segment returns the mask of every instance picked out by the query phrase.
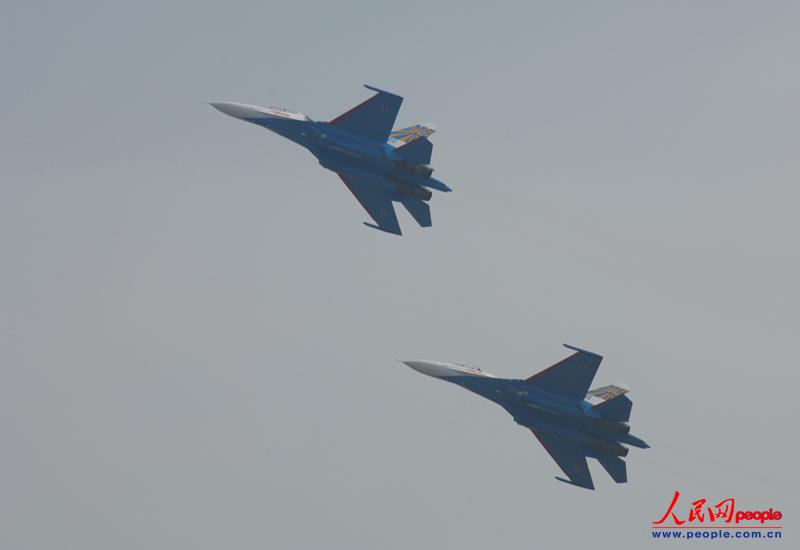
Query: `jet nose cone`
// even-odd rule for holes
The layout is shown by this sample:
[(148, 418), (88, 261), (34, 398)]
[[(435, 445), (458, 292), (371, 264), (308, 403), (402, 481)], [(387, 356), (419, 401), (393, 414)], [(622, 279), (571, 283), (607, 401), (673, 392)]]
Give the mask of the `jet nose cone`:
[(416, 371), (426, 375), (438, 378), (449, 374), (448, 369), (442, 364), (430, 361), (413, 360), (409, 361), (402, 361), (402, 363)]
[(252, 106), (244, 104), (231, 102), (210, 102), (210, 105), (221, 112), (232, 117), (240, 119), (254, 118), (254, 111)]
[(424, 374), (424, 362), (420, 361), (401, 361), (402, 363), (418, 372), (423, 372)]

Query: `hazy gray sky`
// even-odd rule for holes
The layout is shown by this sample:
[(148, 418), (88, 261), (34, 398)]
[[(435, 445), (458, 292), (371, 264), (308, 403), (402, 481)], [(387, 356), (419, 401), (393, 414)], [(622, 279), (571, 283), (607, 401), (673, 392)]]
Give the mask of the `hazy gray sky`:
[[(487, 3), (483, 8), (444, 2), (277, 3), (261, 2), (10, 2), (0, 16), (0, 253), (0, 436), (0, 546), (4, 548), (479, 548), (616, 543), (623, 549), (650, 544), (649, 523), (660, 516), (676, 488), (688, 498), (737, 498), (744, 506), (784, 508), (786, 537), (796, 538), (798, 374), (800, 117), (800, 6), (794, 2)], [(224, 116), (203, 102), (225, 100), (280, 105), (328, 120), (369, 96), (365, 82), (406, 97), (397, 125), (433, 120), (435, 173), (455, 191), (432, 199), (434, 227), (425, 231), (399, 210), (406, 236), (397, 238), (363, 227), (366, 215), (341, 182), (302, 149), (268, 132)], [(471, 363), (502, 376), (527, 377), (567, 355), (565, 341), (605, 355), (596, 383), (625, 382), (632, 388), (634, 431), (654, 447), (628, 455), (629, 484), (616, 486), (594, 460), (595, 493), (556, 483), (559, 470), (536, 440), (498, 407), (453, 386), (417, 374), (394, 360), (420, 358)]]

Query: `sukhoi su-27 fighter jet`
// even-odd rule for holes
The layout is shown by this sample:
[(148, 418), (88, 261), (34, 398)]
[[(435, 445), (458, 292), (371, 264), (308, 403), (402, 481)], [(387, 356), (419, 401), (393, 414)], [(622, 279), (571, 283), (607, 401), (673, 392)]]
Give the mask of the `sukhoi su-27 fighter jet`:
[(369, 86), (365, 87), (377, 93), (357, 106), (328, 122), (314, 121), (304, 114), (277, 108), (227, 102), (216, 102), (210, 104), (225, 114), (266, 128), (308, 149), (318, 160), (322, 166), (337, 173), (376, 224), (364, 223), (369, 226), (393, 234), (402, 235), (393, 203), (400, 202), (422, 227), (432, 226), (430, 209), (428, 203), (432, 195), (431, 189), (446, 192), (452, 190), (432, 175), (433, 170), (430, 166), (432, 145), (428, 138), (434, 131), (432, 125), (416, 125), (392, 131), (403, 97)]
[(404, 361), (404, 364), (421, 373), (453, 383), (497, 403), (509, 412), (517, 423), (531, 430), (569, 479), (555, 478), (561, 481), (588, 489), (595, 489), (587, 463), (587, 457), (595, 458), (618, 484), (627, 481), (626, 463), (620, 458), (628, 455), (627, 445), (642, 448), (649, 447), (643, 440), (631, 434), (628, 423), (633, 402), (624, 394), (628, 391), (613, 384), (589, 390), (602, 359), (599, 355), (567, 345), (564, 346), (577, 352), (558, 363), (524, 380), (499, 378), (477, 368), (430, 361)]

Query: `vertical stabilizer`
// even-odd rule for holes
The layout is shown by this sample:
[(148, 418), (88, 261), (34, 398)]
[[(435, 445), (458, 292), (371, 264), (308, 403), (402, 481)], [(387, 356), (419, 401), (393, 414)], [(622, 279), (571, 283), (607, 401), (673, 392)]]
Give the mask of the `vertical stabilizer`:
[(601, 414), (602, 418), (607, 420), (616, 421), (627, 422), (630, 417), (632, 406), (632, 401), (626, 395), (622, 394), (595, 405), (591, 409)]

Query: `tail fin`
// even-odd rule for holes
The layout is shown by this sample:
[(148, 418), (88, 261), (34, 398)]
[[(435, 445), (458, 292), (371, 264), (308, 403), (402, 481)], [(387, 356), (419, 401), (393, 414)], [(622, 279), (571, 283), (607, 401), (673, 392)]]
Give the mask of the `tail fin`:
[(388, 142), (396, 148), (413, 142), (421, 138), (427, 137), (431, 135), (435, 132), (435, 127), (429, 123), (419, 124), (393, 131), (389, 135)]
[(404, 159), (414, 164), (423, 165), (428, 165), (431, 161), (433, 145), (427, 138), (424, 137), (398, 147), (396, 151), (403, 155)]
[(629, 420), (632, 407), (632, 402), (624, 393), (598, 404), (591, 408), (601, 414), (603, 418), (607, 420), (627, 422)]
[(627, 478), (626, 463), (620, 458), (616, 456), (608, 454), (599, 454), (596, 458), (616, 483), (623, 483), (627, 482)]

